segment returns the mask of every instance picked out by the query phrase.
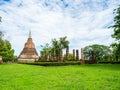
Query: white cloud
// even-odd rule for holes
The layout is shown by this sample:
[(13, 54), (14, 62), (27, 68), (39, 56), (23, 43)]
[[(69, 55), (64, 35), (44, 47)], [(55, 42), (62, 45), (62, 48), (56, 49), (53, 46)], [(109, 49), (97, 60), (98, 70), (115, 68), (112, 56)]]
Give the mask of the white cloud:
[(96, 43), (101, 44), (109, 45), (113, 40), (110, 35), (114, 32), (112, 31), (114, 30), (106, 28), (113, 22), (113, 17), (112, 10), (117, 7), (118, 3), (120, 0), (107, 0), (109, 1), (103, 0), (99, 0), (101, 1), (95, 0), (67, 0), (62, 0), (64, 1), (57, 0), (53, 0), (49, 1), (45, 0), (14, 0), (1, 5), (0, 6), (0, 16), (2, 16), (2, 22), (0, 26), (1, 29), (6, 32), (6, 37), (8, 37), (11, 42), (13, 47), (15, 50), (15, 54), (18, 55), (21, 51), (28, 37), (28, 33), (31, 28), (32, 34), (32, 36), (38, 51), (40, 50), (40, 45), (51, 41), (52, 38), (58, 38), (63, 36), (67, 36), (70, 41), (70, 45), (72, 51), (73, 48), (79, 48), (79, 49), (86, 46), (87, 45)]

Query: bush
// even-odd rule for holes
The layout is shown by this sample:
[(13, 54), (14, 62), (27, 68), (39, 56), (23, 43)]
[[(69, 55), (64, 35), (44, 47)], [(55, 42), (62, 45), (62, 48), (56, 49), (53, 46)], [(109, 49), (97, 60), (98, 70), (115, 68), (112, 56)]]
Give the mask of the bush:
[(25, 64), (34, 65), (47, 66), (58, 66), (71, 65), (80, 65), (80, 62), (19, 62), (19, 64)]

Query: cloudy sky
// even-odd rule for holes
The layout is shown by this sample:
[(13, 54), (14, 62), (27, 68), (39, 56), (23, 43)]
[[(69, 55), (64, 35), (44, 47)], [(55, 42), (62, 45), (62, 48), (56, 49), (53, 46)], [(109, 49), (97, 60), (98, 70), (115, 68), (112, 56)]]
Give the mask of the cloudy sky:
[(38, 53), (41, 49), (40, 45), (45, 45), (43, 44), (48, 43), (52, 40), (50, 39), (66, 36), (70, 42), (70, 50), (75, 49), (79, 49), (88, 45), (95, 44), (99, 44), (110, 45), (113, 41), (112, 37), (111, 39), (111, 34), (113, 33), (113, 29), (108, 29), (108, 27), (114, 23), (113, 20), (114, 16), (113, 13), (113, 9), (117, 8), (120, 3), (120, 0), (0, 0), (0, 15), (2, 18), (2, 23), (0, 24), (0, 28), (4, 33), (6, 38), (11, 42), (12, 46), (15, 50), (15, 55), (19, 55), (19, 54), (23, 48), (26, 41), (28, 37), (29, 30), (33, 31), (32, 32), (32, 37), (37, 49)]

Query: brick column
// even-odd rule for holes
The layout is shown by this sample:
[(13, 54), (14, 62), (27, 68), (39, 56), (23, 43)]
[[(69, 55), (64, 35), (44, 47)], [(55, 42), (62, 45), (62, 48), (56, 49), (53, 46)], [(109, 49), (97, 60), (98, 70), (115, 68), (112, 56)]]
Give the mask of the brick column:
[(82, 63), (84, 64), (85, 63), (84, 58), (84, 50), (85, 49), (81, 48), (81, 55)]
[(47, 61), (48, 60), (47, 51), (45, 51), (45, 61)]
[(60, 51), (60, 61), (63, 61), (63, 52), (61, 48)]
[(41, 56), (40, 60), (43, 60), (44, 59), (43, 55), (43, 51), (40, 52)]
[(77, 48), (76, 53), (76, 60), (79, 60), (79, 50)]
[(73, 60), (75, 60), (75, 49), (73, 49)]
[(92, 61), (95, 61), (94, 55), (94, 51), (92, 51)]
[(54, 49), (54, 51), (53, 60), (56, 61), (56, 49)]
[(51, 61), (51, 51), (49, 51), (49, 61)]

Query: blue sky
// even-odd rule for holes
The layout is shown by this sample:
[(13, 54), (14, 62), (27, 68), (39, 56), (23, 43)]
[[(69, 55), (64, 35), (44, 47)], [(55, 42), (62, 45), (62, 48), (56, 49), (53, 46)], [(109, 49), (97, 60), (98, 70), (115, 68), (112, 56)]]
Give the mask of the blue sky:
[(5, 34), (5, 39), (6, 37), (10, 41), (12, 45), (15, 50), (15, 55), (19, 55), (19, 54), (23, 48), (26, 41), (28, 37), (29, 30), (33, 31), (32, 32), (32, 37), (37, 49), (37, 50), (39, 54), (40, 48), (41, 50), (40, 45), (44, 45), (46, 43), (50, 43), (51, 39), (56, 38), (58, 39), (60, 37), (67, 36), (67, 37), (70, 42), (70, 50), (72, 51), (73, 47), (75, 49), (79, 49), (92, 44), (100, 44), (109, 45), (114, 41), (111, 37), (112, 32), (113, 34), (113, 29), (108, 29), (108, 27), (114, 23), (113, 20), (114, 16), (113, 13), (113, 9), (117, 8), (120, 2), (120, 0), (0, 0), (0, 16), (2, 16), (2, 23), (0, 24), (0, 28)]

